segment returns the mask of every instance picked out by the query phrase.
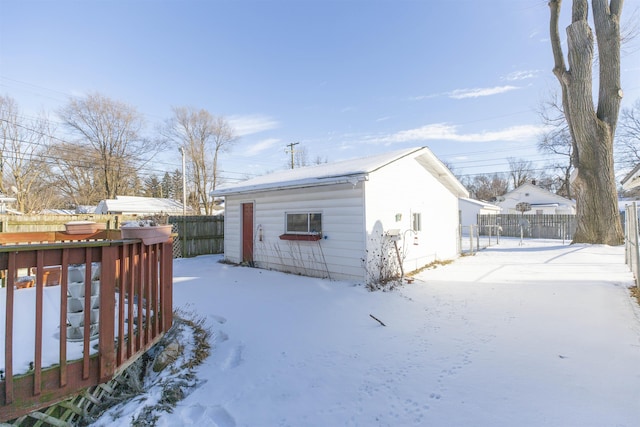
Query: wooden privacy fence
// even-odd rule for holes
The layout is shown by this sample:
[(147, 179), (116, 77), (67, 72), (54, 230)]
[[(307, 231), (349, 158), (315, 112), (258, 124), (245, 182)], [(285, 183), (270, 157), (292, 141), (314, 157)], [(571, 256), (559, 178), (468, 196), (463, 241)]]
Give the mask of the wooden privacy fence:
[(174, 247), (174, 256), (179, 257), (192, 257), (207, 254), (216, 254), (224, 252), (224, 215), (217, 215), (215, 216), (170, 216), (167, 221), (173, 225), (173, 231), (178, 234), (177, 243)]
[[(174, 257), (191, 257), (208, 254), (218, 254), (224, 252), (224, 215), (219, 215), (211, 216), (163, 216), (159, 218), (161, 223), (168, 223), (173, 225), (174, 241), (173, 251)], [(61, 231), (65, 229), (64, 224), (71, 221), (88, 220), (106, 224), (108, 229), (117, 229), (122, 223), (143, 218), (143, 216), (127, 215), (111, 215), (80, 214), (76, 215), (0, 215), (0, 232), (28, 232)]]
[(99, 214), (49, 215), (0, 215), (0, 231), (5, 232), (32, 232), (55, 231), (63, 231), (65, 228), (64, 224), (71, 221), (92, 221), (107, 224), (108, 228), (117, 230), (122, 222), (138, 218), (132, 215), (103, 215)]
[(0, 335), (4, 335), (4, 346), (0, 360), (0, 422), (7, 421), (60, 401), (84, 389), (107, 381), (121, 372), (161, 338), (172, 325), (172, 241), (148, 245), (139, 240), (121, 240), (119, 231), (107, 230), (87, 235), (71, 235), (59, 232), (21, 233), (0, 233), (0, 270), (3, 285), (0, 289), (0, 305), (4, 306)]
[[(532, 215), (510, 214), (499, 214), (495, 215), (478, 215), (478, 224), (480, 235), (488, 235), (491, 227), (494, 230), (496, 226), (500, 227), (500, 236), (560, 239), (571, 240), (576, 230), (576, 216), (568, 214), (540, 214)], [(496, 231), (490, 231), (494, 234)]]

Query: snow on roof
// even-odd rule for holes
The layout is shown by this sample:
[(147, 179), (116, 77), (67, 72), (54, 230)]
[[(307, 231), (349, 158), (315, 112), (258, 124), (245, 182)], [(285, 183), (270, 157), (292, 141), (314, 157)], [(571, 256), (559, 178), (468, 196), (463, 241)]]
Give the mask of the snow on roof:
[(500, 211), (502, 208), (498, 206), (482, 200), (480, 200), (464, 197), (460, 197), (459, 199), (464, 202), (470, 203), (470, 204), (479, 206), (483, 208), (496, 210)]
[(156, 214), (163, 213), (167, 214), (174, 213), (182, 214), (183, 210), (183, 206), (181, 202), (172, 199), (132, 196), (116, 196), (116, 199), (106, 199), (101, 201), (98, 205), (95, 212), (104, 214), (111, 213), (151, 214)]
[(621, 182), (623, 190), (629, 190), (640, 186), (640, 164), (638, 164), (625, 176)]
[(287, 188), (297, 188), (350, 182), (354, 184), (365, 179), (368, 174), (404, 157), (415, 154), (416, 159), (438, 180), (456, 195), (468, 195), (467, 191), (457, 180), (444, 164), (438, 160), (427, 147), (419, 147), (406, 149), (360, 158), (294, 169), (285, 170), (254, 178), (238, 183), (221, 186), (212, 193), (216, 196), (220, 196)]
[(76, 210), (72, 209), (58, 209), (53, 208), (49, 209), (43, 209), (40, 213), (40, 214), (47, 215), (73, 215), (77, 214)]
[(499, 197), (498, 205), (504, 205), (510, 198), (513, 203), (518, 201), (521, 199), (514, 199), (513, 195), (519, 194), (525, 191), (531, 191), (540, 196), (539, 198), (547, 199), (546, 203), (558, 203), (573, 206), (576, 204), (575, 200), (569, 199), (554, 193), (537, 185), (530, 183), (525, 183)]

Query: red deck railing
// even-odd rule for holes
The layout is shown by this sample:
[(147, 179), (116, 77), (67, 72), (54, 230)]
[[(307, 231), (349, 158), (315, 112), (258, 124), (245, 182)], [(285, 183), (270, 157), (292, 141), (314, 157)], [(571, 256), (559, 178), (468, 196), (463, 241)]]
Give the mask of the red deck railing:
[[(60, 401), (86, 388), (108, 381), (123, 370), (160, 339), (172, 325), (172, 241), (144, 246), (141, 240), (121, 240), (119, 231), (107, 230), (89, 235), (71, 235), (59, 232), (41, 233), (0, 233), (0, 271), (2, 275), (5, 310), (4, 317), (4, 366), (0, 365), (0, 423)], [(23, 322), (35, 325), (32, 332), (35, 339), (32, 358), (25, 373), (13, 366), (24, 366), (25, 362), (14, 359), (14, 349), (25, 336), (16, 336), (16, 331), (24, 333)], [(59, 306), (56, 335), (48, 332), (43, 341), (43, 331), (51, 331), (52, 325), (44, 321), (43, 308), (46, 304), (50, 321), (50, 305)], [(69, 274), (84, 270), (83, 290), (75, 283), (69, 284)], [(54, 335), (57, 339), (57, 363), (50, 364), (52, 348), (44, 348)], [(72, 324), (69, 316), (78, 307), (68, 307), (71, 303), (92, 309), (81, 309)], [(91, 289), (99, 279), (99, 293)], [(73, 346), (78, 355), (67, 352)], [(24, 300), (30, 305), (25, 311)], [(71, 293), (81, 296), (72, 299)]]

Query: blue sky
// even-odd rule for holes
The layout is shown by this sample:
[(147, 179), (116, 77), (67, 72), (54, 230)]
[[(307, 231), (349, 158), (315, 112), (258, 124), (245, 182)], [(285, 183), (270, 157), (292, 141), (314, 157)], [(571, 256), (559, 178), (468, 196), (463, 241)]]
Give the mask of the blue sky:
[[(135, 107), (145, 116), (151, 133), (155, 126), (171, 116), (171, 106), (193, 106), (227, 118), (242, 136), (233, 149), (222, 157), (220, 165), (229, 181), (280, 169), (287, 166), (286, 144), (299, 141), (311, 160), (318, 158), (335, 161), (404, 148), (425, 145), (460, 174), (503, 172), (508, 170), (507, 157), (524, 158), (543, 168), (544, 158), (535, 150), (540, 123), (536, 110), (542, 99), (557, 89), (548, 37), (549, 12), (546, 0), (355, 0), (67, 1), (0, 0), (0, 93), (13, 97), (28, 115), (42, 110), (54, 112), (68, 101), (68, 97), (97, 92)], [(623, 58), (624, 107), (640, 98), (640, 41), (635, 41)], [(180, 159), (176, 147), (168, 147), (147, 172), (180, 169)], [(628, 19), (640, 6), (640, 0), (626, 0), (623, 18)], [(564, 8), (568, 11), (572, 2), (565, 0)]]

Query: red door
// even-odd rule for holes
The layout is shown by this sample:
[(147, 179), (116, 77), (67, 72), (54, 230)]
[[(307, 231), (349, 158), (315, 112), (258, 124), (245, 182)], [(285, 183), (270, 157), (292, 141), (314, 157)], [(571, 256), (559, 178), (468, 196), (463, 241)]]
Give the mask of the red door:
[(253, 203), (243, 203), (242, 206), (242, 261), (253, 265)]

